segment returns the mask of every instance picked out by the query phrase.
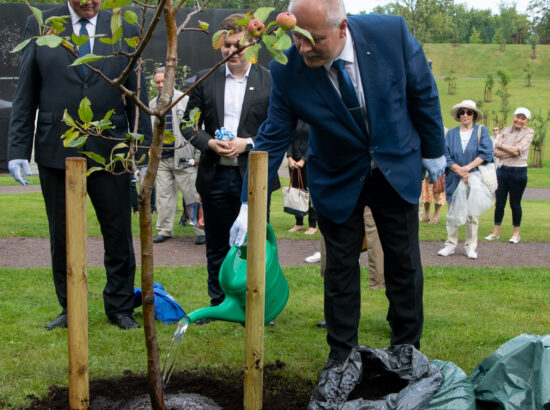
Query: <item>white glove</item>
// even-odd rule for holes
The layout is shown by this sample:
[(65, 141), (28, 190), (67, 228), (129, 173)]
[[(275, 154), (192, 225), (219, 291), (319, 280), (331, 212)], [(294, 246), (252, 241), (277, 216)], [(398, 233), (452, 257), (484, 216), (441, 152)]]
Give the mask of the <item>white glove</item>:
[(32, 175), (29, 164), (28, 160), (22, 159), (15, 159), (8, 162), (8, 168), (11, 175), (16, 181), (23, 185), (26, 185), (30, 183), (28, 179), (22, 176), (21, 171), (21, 167), (26, 176), (30, 176)]
[(244, 201), (241, 206), (239, 214), (232, 226), (230, 232), (229, 245), (231, 246), (235, 245), (239, 247), (244, 245), (247, 233), (248, 223), (248, 204)]
[(440, 156), (442, 157), (432, 159), (422, 158), (422, 162), (423, 168), (428, 171), (429, 183), (435, 183), (440, 176), (444, 173), (447, 165), (445, 155)]

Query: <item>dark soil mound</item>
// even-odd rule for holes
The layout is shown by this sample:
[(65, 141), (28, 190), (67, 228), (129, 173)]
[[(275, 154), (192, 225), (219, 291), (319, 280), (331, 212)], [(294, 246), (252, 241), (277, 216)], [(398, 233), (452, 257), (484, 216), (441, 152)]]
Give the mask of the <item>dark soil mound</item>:
[[(243, 375), (234, 374), (221, 376), (207, 373), (200, 375), (189, 372), (173, 373), (165, 394), (190, 393), (195, 393), (213, 400), (225, 410), (243, 410)], [(315, 387), (313, 383), (303, 379), (289, 380), (277, 370), (284, 367), (284, 363), (277, 362), (276, 364), (266, 365), (264, 371), (263, 409), (270, 410), (279, 410), (302, 409), (307, 408), (311, 393)], [(146, 377), (127, 374), (121, 379), (106, 379), (90, 381), (90, 393), (91, 409), (98, 410), (108, 410), (121, 409), (120, 402), (129, 402), (136, 397), (149, 394)], [(46, 410), (67, 409), (69, 404), (68, 387), (50, 386), (47, 398), (41, 400), (35, 396), (30, 397), (34, 399), (29, 409)], [(94, 398), (102, 398), (99, 405), (94, 406)], [(110, 406), (105, 398), (113, 400)]]

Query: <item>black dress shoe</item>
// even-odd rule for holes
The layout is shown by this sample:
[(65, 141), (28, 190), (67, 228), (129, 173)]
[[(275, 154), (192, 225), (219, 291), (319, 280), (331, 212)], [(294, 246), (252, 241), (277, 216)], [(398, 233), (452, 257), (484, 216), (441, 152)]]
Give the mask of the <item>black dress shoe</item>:
[(140, 325), (135, 321), (130, 313), (115, 313), (108, 316), (109, 322), (115, 325), (124, 330), (132, 328), (140, 328)]
[(202, 245), (206, 243), (205, 235), (199, 235), (196, 237), (195, 244), (198, 245)]
[(321, 321), (317, 323), (316, 326), (318, 328), (326, 328), (326, 321)]
[(67, 328), (67, 314), (66, 310), (63, 310), (57, 317), (46, 325), (45, 328), (49, 331), (59, 327), (66, 328)]
[(194, 322), (195, 323), (198, 325), (202, 325), (210, 323), (213, 320), (206, 318), (204, 319), (200, 319)]
[(162, 243), (166, 241), (169, 237), (162, 235), (159, 234), (153, 238), (153, 243)]

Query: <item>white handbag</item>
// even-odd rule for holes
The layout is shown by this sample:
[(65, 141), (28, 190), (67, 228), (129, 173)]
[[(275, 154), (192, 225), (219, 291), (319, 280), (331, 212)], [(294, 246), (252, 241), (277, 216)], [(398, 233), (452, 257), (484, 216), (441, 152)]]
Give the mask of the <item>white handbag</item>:
[[(496, 172), (495, 163), (492, 163), (487, 163), (483, 165), (479, 165), (478, 168), (482, 181), (487, 187), (492, 195), (498, 187), (498, 184)], [(480, 125), (478, 128), (478, 146), (479, 146), (481, 135), (481, 130), (482, 126)]]
[(298, 188), (292, 187), (292, 181), (290, 181), (290, 185), (287, 187), (282, 187), (283, 198), (284, 206), (284, 212), (297, 216), (302, 217), (308, 214), (309, 206), (309, 192), (304, 188), (300, 170), (298, 173)]

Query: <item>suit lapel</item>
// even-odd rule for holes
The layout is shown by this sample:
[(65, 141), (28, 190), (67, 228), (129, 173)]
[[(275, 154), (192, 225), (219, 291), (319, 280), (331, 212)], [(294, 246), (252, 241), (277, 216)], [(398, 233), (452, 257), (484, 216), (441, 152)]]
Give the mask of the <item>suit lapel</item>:
[(259, 86), (258, 81), (258, 74), (257, 67), (253, 64), (250, 69), (249, 76), (247, 82), (242, 106), (241, 113), (239, 120), (239, 124), (237, 132), (240, 135), (239, 131), (249, 109), (250, 108), (251, 100), (253, 100), (256, 93), (255, 89)]
[(225, 83), (225, 79), (226, 65), (224, 64), (217, 69), (215, 73), (214, 84), (214, 90), (215, 97), (216, 111), (218, 119), (218, 128), (223, 127), (224, 115), (224, 105)]
[[(106, 37), (111, 37), (110, 22), (110, 14), (100, 10), (98, 16), (97, 21), (96, 34), (105, 34)], [(96, 37), (94, 40), (94, 45), (92, 53), (98, 55), (109, 55), (112, 53), (111, 49), (111, 45), (104, 43), (100, 41), (100, 37)], [(92, 63), (96, 67), (101, 70), (106, 59), (102, 59)]]
[(369, 99), (368, 86), (376, 87), (377, 85), (369, 82), (376, 78), (376, 74), (378, 69), (377, 64), (377, 52), (375, 44), (369, 44), (364, 36), (360, 34), (358, 30), (355, 30), (355, 25), (353, 21), (348, 20), (349, 24), (348, 26), (353, 39), (355, 52), (358, 63), (361, 79), (367, 114), (367, 120), (370, 130), (371, 117), (370, 119), (371, 107)]

